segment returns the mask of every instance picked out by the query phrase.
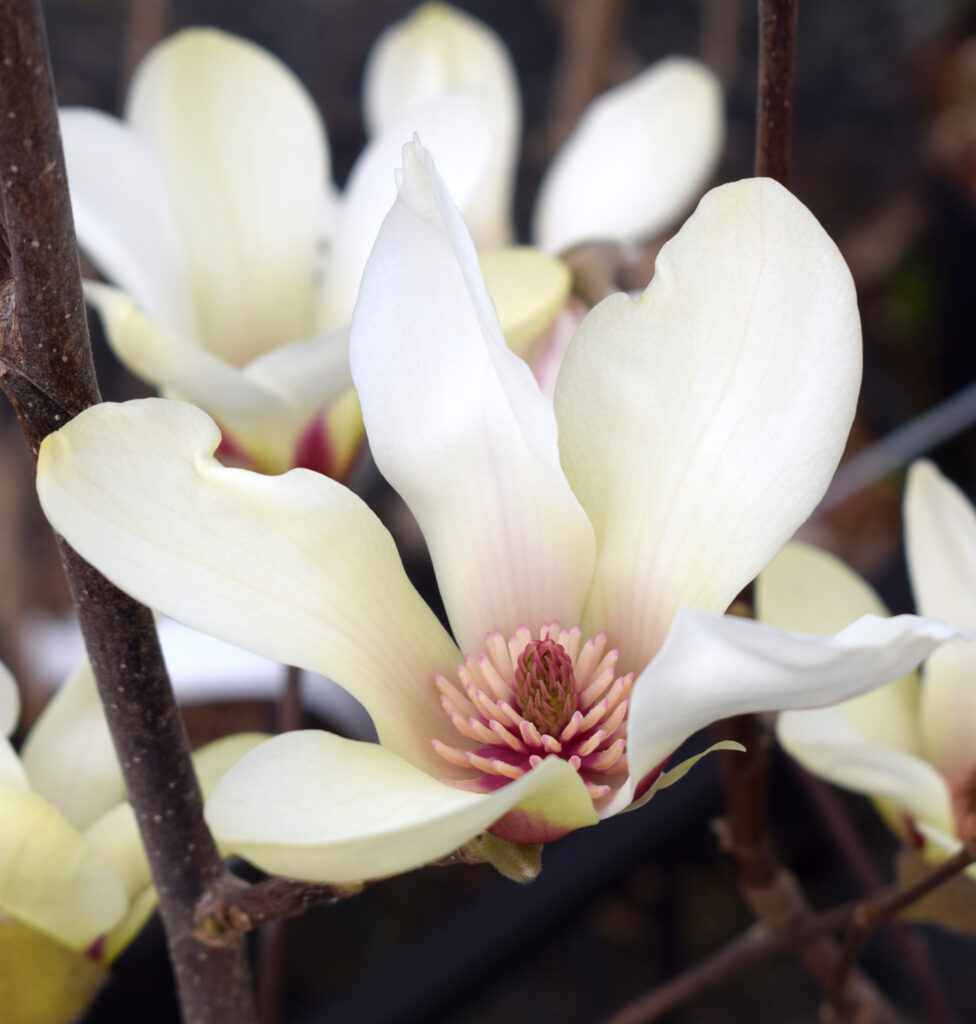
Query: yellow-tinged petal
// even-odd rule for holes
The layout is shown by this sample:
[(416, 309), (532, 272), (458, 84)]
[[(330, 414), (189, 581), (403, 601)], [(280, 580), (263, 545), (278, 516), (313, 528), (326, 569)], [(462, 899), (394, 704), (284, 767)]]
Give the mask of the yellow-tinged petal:
[(39, 458), (38, 490), (47, 515), (72, 546), (122, 588), (170, 617), (280, 662), (310, 669), (339, 682), (367, 708), (383, 742), (416, 763), (444, 769), (429, 741), (434, 737), (450, 743), (452, 729), (437, 700), (433, 675), (452, 672), (459, 659), (457, 648), (406, 578), (391, 536), (359, 498), (323, 475), (297, 469), (276, 478), (220, 466), (211, 455), (220, 438), (216, 427), (201, 411), (183, 403), (152, 399), (120, 405), (103, 404), (86, 411), (44, 442)]
[[(838, 632), (863, 615), (870, 614), (882, 617), (890, 614), (871, 586), (835, 556), (807, 544), (789, 543), (758, 577), (755, 590), (757, 618), (774, 626), (799, 632), (825, 634)], [(913, 672), (884, 686), (837, 706), (836, 712), (847, 717), (864, 742), (892, 747), (910, 754), (920, 754), (921, 748), (917, 717), (919, 695), (918, 674)]]
[(283, 734), (258, 747), (229, 770), (208, 800), (206, 813), (211, 829), (226, 849), (239, 854), (270, 873), (316, 881), (351, 882), (404, 872), (446, 855), (514, 809), (545, 819), (557, 833), (596, 823), (592, 802), (576, 771), (566, 762), (553, 757), (526, 775), (488, 796), (451, 788), (379, 745), (346, 740), (318, 730)]
[(72, 825), (83, 830), (104, 812), (125, 798), (125, 786), (91, 668), (86, 659), (48, 703), (28, 734), (22, 750), (22, 760), (32, 788), (60, 811)]
[(653, 65), (637, 77), (603, 94), (591, 103), (549, 167), (540, 186), (534, 221), (534, 240), (549, 252), (561, 252), (581, 242), (604, 239), (630, 242), (655, 234), (673, 223), (698, 196), (707, 183), (718, 160), (724, 136), (722, 88), (717, 78), (704, 64), (691, 59), (671, 57)]
[(238, 446), (244, 449), (264, 472), (283, 472), (294, 465), (295, 448), (300, 433), (310, 425), (314, 416), (349, 388), (351, 381), (348, 366), (347, 333), (340, 331), (288, 343), (262, 356), (241, 369), (232, 365), (183, 336), (160, 330), (123, 291), (102, 284), (86, 282), (86, 299), (100, 313), (108, 342), (119, 359), (137, 376), (167, 394), (189, 400), (216, 418)]
[(0, 782), (0, 910), (50, 935), (72, 949), (83, 950), (121, 919), (126, 910), (126, 897), (121, 883), (108, 860), (52, 806), (39, 796), (18, 786)]
[[(928, 461), (918, 461), (909, 470), (904, 507), (907, 561), (918, 611), (976, 629), (976, 512), (963, 493)], [(955, 784), (976, 770), (976, 752), (972, 743), (976, 713), (976, 643), (954, 645), (934, 654), (925, 665), (920, 705), (921, 725), (925, 755)]]
[[(444, 96), (456, 93), (476, 94), (486, 102), (485, 126), (468, 124), (456, 135), (454, 144), (460, 149), (474, 142), (477, 131), (488, 129), (491, 145), (490, 164), (478, 194), (465, 212), (468, 225), (479, 246), (504, 245), (511, 236), (511, 213), (514, 176), (521, 123), (521, 106), (514, 63), (501, 39), (488, 26), (463, 11), (442, 3), (425, 3), (406, 18), (390, 26), (377, 39), (368, 56), (364, 72), (363, 105), (369, 133), (376, 135), (389, 131), (394, 125), (407, 123), (410, 114)], [(433, 150), (440, 164), (441, 153)]]
[(924, 821), (940, 829), (953, 830), (953, 817), (950, 793), (944, 778), (929, 762), (911, 753), (878, 742), (865, 735), (860, 721), (847, 714), (843, 705), (807, 711), (788, 711), (781, 714), (777, 722), (777, 736), (784, 749), (811, 772), (839, 786), (892, 803), (917, 821)]
[(464, 651), (480, 650), (489, 631), (511, 634), (523, 623), (533, 629), (550, 620), (576, 623), (592, 573), (593, 530), (561, 472), (552, 404), (542, 394), (527, 365), (507, 348), (468, 233), (427, 151), (415, 141), (404, 147), (400, 196), (384, 222), (365, 273), (351, 330), (350, 358), (372, 452), (378, 467), (407, 503), (424, 532), (455, 637)]
[(721, 611), (779, 550), (820, 499), (840, 458), (854, 412), (861, 371), (861, 334), (854, 285), (843, 258), (810, 212), (782, 187), (769, 179), (749, 179), (711, 190), (679, 233), (661, 250), (651, 284), (637, 303), (624, 295), (609, 296), (589, 313), (570, 344), (556, 385), (555, 400), (562, 464), (597, 533), (597, 565), (583, 625), (585, 632), (605, 629), (620, 652), (624, 670), (640, 670), (660, 646), (678, 606)]
[(299, 81), (285, 65), (253, 43), (212, 29), (186, 29), (154, 47), (135, 71), (127, 102), (126, 119), (159, 159), (179, 231), (200, 341), (229, 362), (241, 365), (283, 341), (310, 336), (315, 331), (313, 281), (321, 209), (329, 173), (328, 149), (318, 109)]
[(0, 916), (0, 1007), (4, 1024), (71, 1024), (79, 1018), (107, 977), (105, 964), (69, 948), (44, 933), (17, 921)]
[(566, 264), (530, 247), (513, 247), (479, 253), (480, 268), (497, 313), (503, 334), (510, 349), (525, 358), (527, 349), (552, 322), (569, 297), (571, 285), (571, 274)]
[(887, 620), (866, 615), (835, 636), (806, 635), (779, 630), (765, 624), (733, 616), (722, 616), (681, 608), (662, 650), (636, 680), (629, 709), (627, 758), (631, 777), (610, 805), (613, 810), (626, 806), (639, 784), (688, 737), (710, 723), (736, 714), (792, 708), (818, 707), (854, 696), (895, 678), (927, 656), (938, 645), (959, 636), (959, 631), (940, 622), (906, 615)]

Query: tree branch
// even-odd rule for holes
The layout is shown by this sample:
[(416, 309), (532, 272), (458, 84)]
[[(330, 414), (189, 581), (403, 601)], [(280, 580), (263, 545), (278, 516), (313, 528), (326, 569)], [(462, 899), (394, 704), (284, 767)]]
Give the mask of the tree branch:
[[(131, 801), (136, 814), (157, 891), (186, 1024), (248, 1024), (255, 1019), (245, 949), (240, 941), (219, 950), (202, 943), (193, 932), (193, 910), (206, 889), (227, 875), (202, 816), (202, 799), (192, 767), (188, 742), (163, 663), (151, 612), (125, 596), (59, 539), (61, 555)], [(0, 255), (0, 385), (12, 401), (34, 456), (45, 436), (85, 408), (100, 401), (91, 355), (44, 25), (38, 0), (0, 0), (0, 196), (4, 241)]]
[(755, 170), (756, 176), (770, 177), (788, 187), (793, 101), (797, 0), (759, 0), (759, 65)]

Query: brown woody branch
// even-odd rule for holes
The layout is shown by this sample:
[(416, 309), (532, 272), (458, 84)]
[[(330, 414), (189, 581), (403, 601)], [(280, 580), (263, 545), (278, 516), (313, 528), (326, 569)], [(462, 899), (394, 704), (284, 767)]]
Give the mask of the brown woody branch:
[(770, 177), (788, 187), (795, 69), (795, 52), (797, 0), (759, 0), (759, 66), (755, 168), (756, 176)]
[[(255, 1019), (245, 952), (242, 942), (217, 950), (199, 941), (193, 930), (193, 911), (202, 894), (226, 874), (202, 815), (202, 800), (192, 766), (189, 747), (161, 656), (151, 612), (124, 595), (60, 539), (60, 552), (132, 804), (135, 810), (157, 891), (186, 1024), (248, 1024)], [(92, 361), (44, 26), (38, 0), (0, 0), (0, 219), (0, 384), (13, 404), (32, 452), (36, 455), (45, 436), (100, 399)]]

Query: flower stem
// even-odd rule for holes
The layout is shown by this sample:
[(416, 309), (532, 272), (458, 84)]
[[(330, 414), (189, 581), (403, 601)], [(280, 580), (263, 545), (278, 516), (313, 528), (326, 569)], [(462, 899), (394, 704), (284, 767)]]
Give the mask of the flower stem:
[(793, 101), (797, 0), (759, 0), (759, 61), (755, 176), (770, 177), (788, 187)]
[[(193, 910), (204, 892), (227, 874), (202, 816), (202, 800), (190, 758), (189, 745), (163, 663), (151, 611), (126, 597), (60, 539), (60, 552), (128, 790), (144, 842), (167, 935), (185, 1024), (251, 1024), (255, 1017), (243, 942), (216, 949), (200, 941), (193, 931)], [(0, 385), (11, 400), (35, 458), (45, 436), (100, 399), (93, 366), (44, 25), (38, 0), (0, 0), (0, 290)]]

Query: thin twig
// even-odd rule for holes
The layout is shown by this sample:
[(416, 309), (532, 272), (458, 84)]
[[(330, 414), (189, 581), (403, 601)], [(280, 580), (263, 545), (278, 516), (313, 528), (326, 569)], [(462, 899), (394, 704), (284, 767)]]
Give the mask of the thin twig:
[(835, 933), (841, 930), (849, 920), (854, 908), (853, 903), (828, 910), (803, 923), (797, 923), (775, 930), (759, 923), (716, 952), (680, 974), (640, 997), (606, 1020), (602, 1024), (648, 1024), (690, 1000), (770, 958), (794, 951), (796, 947), (820, 935)]
[(196, 911), (195, 922), (198, 937), (212, 945), (225, 945), (268, 922), (298, 915), (315, 906), (330, 904), (354, 895), (362, 890), (363, 885), (347, 886), (309, 882), (280, 878), (270, 878), (248, 887), (234, 880), (226, 885), (213, 888), (205, 894)]
[[(202, 816), (202, 802), (185, 734), (164, 667), (150, 611), (123, 595), (61, 540), (60, 552), (132, 804), (135, 810), (156, 887), (175, 971), (185, 1024), (247, 1024), (255, 1019), (243, 943), (216, 950), (199, 942), (193, 934), (193, 908), (207, 888), (223, 878), (226, 872)], [(12, 402), (34, 456), (44, 437), (86, 407), (100, 401), (93, 368), (43, 20), (38, 0), (0, 0), (0, 193), (4, 239), (0, 259), (0, 384)]]
[(797, 0), (759, 0), (759, 40), (760, 50), (759, 65), (755, 170), (756, 176), (773, 178), (788, 187), (793, 101)]
[(907, 887), (886, 895), (863, 902), (856, 907), (846, 934), (844, 949), (836, 967), (833, 983), (836, 992), (842, 990), (847, 977), (859, 958), (872, 931), (976, 862), (976, 836), (971, 836), (956, 854)]
[[(834, 788), (790, 762), (795, 778), (805, 792), (833, 844), (864, 893), (879, 891), (884, 885), (883, 874), (867, 848)], [(903, 922), (893, 919), (885, 922), (900, 959), (926, 1006), (927, 1019), (934, 1024), (960, 1024), (941, 977), (924, 942)]]

